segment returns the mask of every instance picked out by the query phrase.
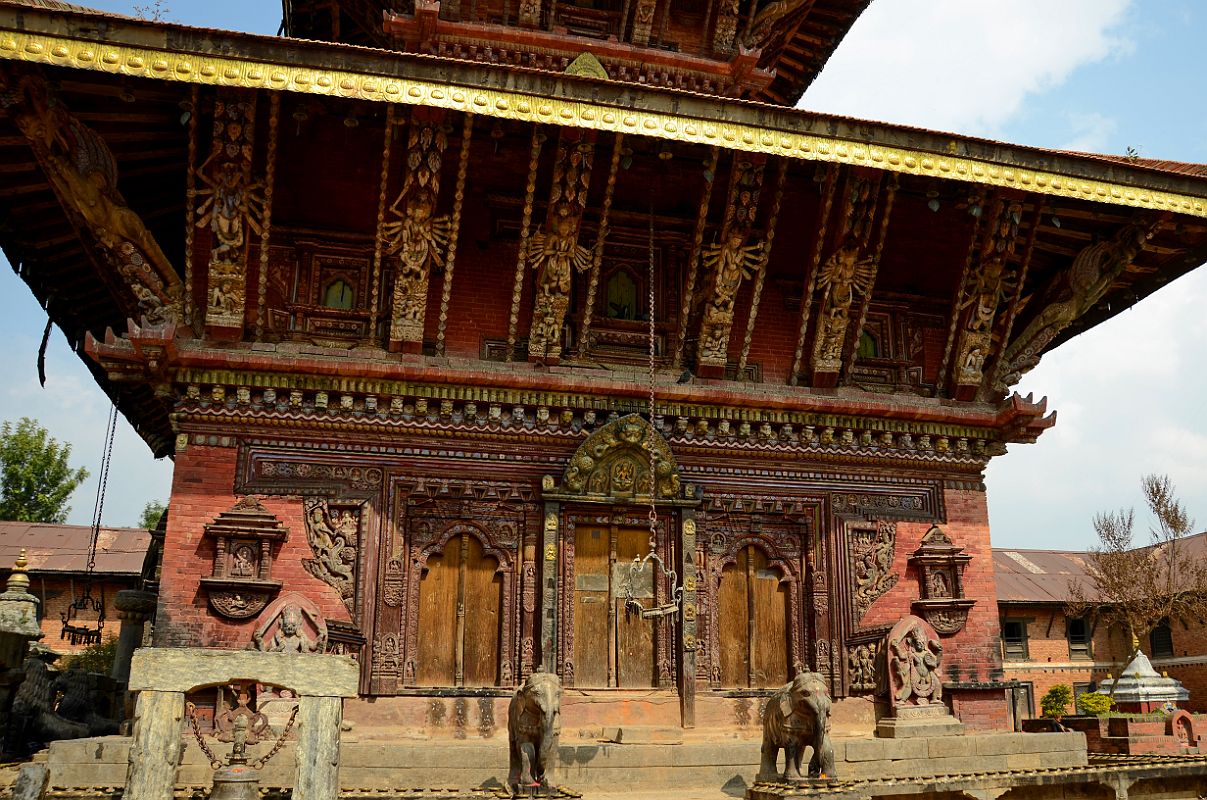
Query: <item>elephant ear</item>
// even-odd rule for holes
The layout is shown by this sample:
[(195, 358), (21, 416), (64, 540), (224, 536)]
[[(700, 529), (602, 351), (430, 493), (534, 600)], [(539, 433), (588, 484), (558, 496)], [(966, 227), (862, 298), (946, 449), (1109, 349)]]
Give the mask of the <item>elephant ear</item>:
[(794, 712), (793, 700), (791, 692), (784, 692), (777, 697), (780, 711), (785, 719), (792, 716)]

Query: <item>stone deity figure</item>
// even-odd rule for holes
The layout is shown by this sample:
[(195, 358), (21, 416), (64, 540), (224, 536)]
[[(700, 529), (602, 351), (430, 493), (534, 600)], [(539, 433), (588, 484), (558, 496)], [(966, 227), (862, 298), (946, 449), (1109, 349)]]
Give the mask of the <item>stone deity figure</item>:
[[(277, 619), (269, 619), (252, 635), (256, 649), (267, 652), (306, 653), (322, 653), (325, 649), (326, 644), (321, 633), (317, 638), (311, 638), (303, 629), (302, 621), (304, 613), (315, 629), (319, 629), (318, 621), (307, 612), (295, 605), (285, 605)], [(279, 620), (277, 629), (270, 639), (265, 639), (272, 624)]]
[(938, 670), (942, 654), (942, 645), (938, 638), (924, 621), (916, 617), (907, 617), (890, 632), (888, 643), (889, 671), (893, 705), (925, 705), (942, 702), (942, 690), (941, 677)]

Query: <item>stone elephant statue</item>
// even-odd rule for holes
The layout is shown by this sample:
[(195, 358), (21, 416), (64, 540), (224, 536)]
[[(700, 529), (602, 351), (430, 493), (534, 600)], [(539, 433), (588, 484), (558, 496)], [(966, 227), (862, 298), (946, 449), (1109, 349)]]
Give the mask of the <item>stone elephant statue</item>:
[[(798, 782), (806, 779), (801, 770), (802, 760), (806, 747), (812, 746), (813, 751), (808, 770), (808, 777), (836, 777), (834, 753), (829, 733), (830, 729), (831, 700), (826, 683), (819, 673), (799, 672), (792, 681), (779, 689), (768, 698), (764, 719), (764, 727), (760, 769), (757, 780)], [(781, 774), (777, 768), (779, 750), (784, 750), (785, 768)]]
[(552, 774), (551, 756), (556, 752), (560, 730), (561, 682), (555, 674), (538, 671), (528, 677), (510, 701), (508, 719), (509, 747), (509, 787), (517, 794), (539, 786), (548, 786)]

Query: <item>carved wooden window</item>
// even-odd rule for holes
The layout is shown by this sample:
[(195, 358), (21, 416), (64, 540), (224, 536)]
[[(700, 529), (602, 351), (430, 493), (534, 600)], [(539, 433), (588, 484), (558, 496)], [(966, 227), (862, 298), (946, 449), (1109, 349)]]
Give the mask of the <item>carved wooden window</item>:
[(575, 531), (573, 662), (575, 666), (574, 686), (583, 687), (623, 687), (643, 688), (656, 686), (657, 674), (655, 659), (654, 625), (626, 608), (625, 583), (631, 580), (633, 598), (646, 608), (655, 606), (653, 572), (649, 566), (634, 579), (630, 579), (630, 563), (647, 553), (649, 532), (643, 529), (595, 526), (580, 526)]
[(719, 615), (721, 686), (761, 688), (783, 685), (789, 678), (789, 590), (779, 570), (769, 565), (767, 555), (758, 547), (747, 545), (738, 551), (735, 561), (723, 569), (717, 601)]
[(861, 358), (878, 358), (880, 355), (880, 347), (878, 341), (869, 331), (865, 330), (861, 332), (858, 348), (858, 356)]
[(1067, 620), (1067, 635), (1071, 659), (1091, 659), (1091, 639), (1089, 627), (1086, 620), (1081, 618), (1072, 618)]
[(343, 310), (351, 310), (355, 302), (355, 290), (348, 282), (338, 278), (328, 286), (325, 292), (322, 305), (328, 308)]
[(485, 552), (482, 542), (473, 534), (461, 533), (449, 539), (441, 553), (430, 556), (420, 581), (418, 619), (418, 657), (415, 669), (415, 684), (430, 686), (492, 686), (498, 683), (503, 581), (497, 560)]

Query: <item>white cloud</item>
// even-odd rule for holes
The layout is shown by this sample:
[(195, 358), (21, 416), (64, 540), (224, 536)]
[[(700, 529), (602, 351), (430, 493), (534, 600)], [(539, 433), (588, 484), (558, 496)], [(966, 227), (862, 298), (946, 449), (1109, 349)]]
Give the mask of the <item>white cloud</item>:
[(1022, 108), (1027, 95), (1061, 84), (1076, 68), (1129, 50), (1131, 44), (1116, 31), (1131, 0), (1016, 0), (1009, 4), (963, 0), (878, 0), (861, 17), (801, 102), (801, 108), (991, 137)]
[(1082, 152), (1102, 153), (1108, 150), (1111, 137), (1118, 127), (1117, 121), (1098, 112), (1075, 113), (1071, 112), (1065, 115), (1072, 138), (1060, 145), (1060, 149)]

